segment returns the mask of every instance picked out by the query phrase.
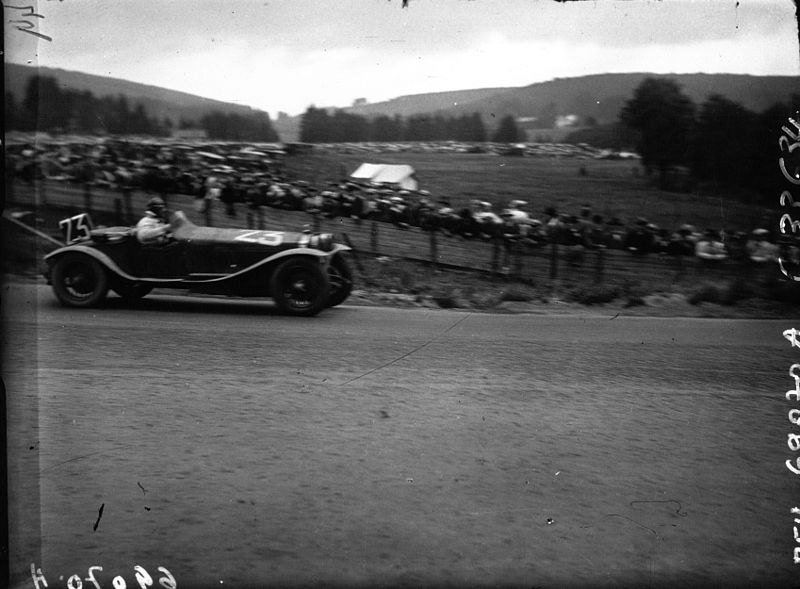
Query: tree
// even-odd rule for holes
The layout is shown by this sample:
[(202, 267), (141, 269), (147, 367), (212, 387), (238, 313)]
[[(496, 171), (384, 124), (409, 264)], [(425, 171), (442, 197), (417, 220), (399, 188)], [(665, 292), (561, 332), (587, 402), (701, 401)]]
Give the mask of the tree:
[(503, 143), (515, 143), (521, 140), (522, 135), (516, 124), (515, 118), (511, 115), (507, 115), (502, 118), (498, 127), (492, 137), (492, 142)]
[(660, 185), (664, 187), (670, 168), (684, 164), (688, 161), (695, 108), (690, 98), (684, 95), (679, 85), (672, 80), (659, 78), (647, 78), (635, 89), (633, 98), (626, 103), (620, 114), (620, 119), (623, 124), (640, 132), (638, 150), (642, 158), (642, 163), (649, 170), (656, 169), (659, 173)]
[(698, 179), (709, 180), (718, 185), (747, 183), (752, 174), (751, 166), (753, 147), (752, 137), (754, 133), (755, 115), (740, 105), (720, 95), (711, 95), (700, 108), (693, 139), (692, 158), (692, 172)]
[(389, 142), (399, 141), (401, 137), (401, 129), (398, 124), (398, 120), (385, 115), (379, 115), (372, 121), (371, 128), (371, 135), (372, 141)]
[(70, 115), (70, 106), (68, 97), (63, 93), (54, 77), (34, 75), (28, 80), (23, 101), (23, 107), (31, 121), (35, 121), (35, 129), (47, 131), (66, 128)]
[(331, 118), (325, 109), (320, 109), (310, 105), (302, 116), (300, 126), (300, 142), (318, 143), (329, 142), (333, 132), (332, 127)]

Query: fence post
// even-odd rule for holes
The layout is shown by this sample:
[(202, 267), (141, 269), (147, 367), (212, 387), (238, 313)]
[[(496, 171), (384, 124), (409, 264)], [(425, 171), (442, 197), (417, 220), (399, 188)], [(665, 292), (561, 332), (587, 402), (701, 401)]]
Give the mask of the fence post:
[(123, 218), (122, 209), (122, 203), (120, 198), (115, 198), (114, 203), (115, 221), (118, 225), (122, 225), (125, 223)]
[(263, 230), (265, 227), (264, 211), (263, 206), (259, 205), (256, 210), (257, 212), (257, 222), (259, 230)]
[(492, 238), (492, 249), (491, 270), (492, 274), (497, 275), (500, 265), (501, 247), (499, 238), (494, 237), (496, 238)]
[(91, 185), (86, 181), (83, 188), (84, 200), (84, 208), (86, 212), (91, 214), (92, 210), (92, 192)]
[(248, 205), (246, 212), (246, 219), (247, 229), (253, 229), (254, 221), (253, 208)]
[(599, 246), (596, 251), (595, 278), (595, 282), (599, 284), (604, 282), (605, 247)]
[(205, 225), (209, 227), (213, 227), (213, 220), (212, 207), (213, 199), (207, 198), (204, 200), (206, 201), (204, 211), (204, 215)]
[(513, 266), (513, 274), (518, 278), (522, 278), (523, 272), (523, 259), (522, 252), (523, 248), (522, 244), (519, 240), (515, 240), (512, 246)]
[(131, 188), (126, 185), (122, 187), (122, 193), (124, 212), (126, 219), (127, 223), (131, 224), (134, 222), (132, 204), (132, 199)]
[(555, 280), (558, 276), (558, 242), (554, 239), (551, 244), (550, 259), (550, 278)]
[(378, 253), (379, 236), (378, 229), (378, 222), (373, 220), (370, 231), (370, 240), (372, 253), (377, 255)]
[(313, 232), (317, 233), (318, 232), (320, 231), (321, 223), (319, 218), (319, 214), (317, 213), (312, 216), (312, 224)]
[(46, 186), (47, 184), (43, 179), (39, 184), (40, 189), (39, 194), (38, 204), (42, 206), (47, 205), (47, 191)]
[(684, 277), (685, 270), (684, 267), (684, 256), (681, 252), (675, 257), (677, 258), (676, 263), (677, 268), (676, 269), (675, 281), (680, 282)]

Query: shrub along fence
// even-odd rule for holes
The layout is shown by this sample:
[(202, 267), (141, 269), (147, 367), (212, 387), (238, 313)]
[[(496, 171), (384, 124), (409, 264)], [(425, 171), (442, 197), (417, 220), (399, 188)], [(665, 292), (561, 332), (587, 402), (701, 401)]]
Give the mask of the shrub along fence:
[[(496, 274), (534, 283), (557, 282), (561, 284), (643, 284), (650, 290), (670, 290), (682, 286), (692, 286), (704, 281), (722, 281), (737, 278), (760, 284), (777, 276), (776, 264), (756, 265), (747, 262), (726, 261), (709, 263), (694, 257), (667, 256), (658, 254), (636, 255), (621, 250), (591, 249), (580, 251), (554, 244), (541, 247), (529, 247), (521, 243), (501, 240), (462, 239), (413, 227), (404, 229), (383, 222), (308, 214), (304, 212), (260, 207), (252, 210), (243, 204), (235, 204), (232, 217), (222, 202), (211, 202), (205, 213), (197, 212), (191, 195), (162, 195), (171, 209), (184, 211), (192, 222), (201, 225), (270, 230), (309, 230), (335, 233), (359, 254), (409, 259), (451, 268), (467, 269)], [(140, 217), (148, 199), (155, 195), (141, 191), (118, 190), (50, 181), (42, 181), (32, 185), (17, 182), (7, 186), (6, 202), (11, 205), (37, 207), (54, 206), (74, 213), (83, 212), (93, 213), (120, 225), (133, 225)], [(39, 228), (56, 234), (58, 228)]]

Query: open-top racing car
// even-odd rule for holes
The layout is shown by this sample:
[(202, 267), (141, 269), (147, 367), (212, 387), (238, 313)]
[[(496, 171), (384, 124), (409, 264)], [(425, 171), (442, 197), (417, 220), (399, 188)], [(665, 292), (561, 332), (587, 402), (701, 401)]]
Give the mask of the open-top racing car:
[(351, 294), (353, 275), (347, 256), (350, 248), (334, 242), (332, 234), (215, 228), (194, 225), (178, 210), (170, 220), (172, 231), (164, 241), (154, 244), (140, 244), (132, 227), (92, 228), (90, 217), (84, 213), (60, 222), (67, 245), (47, 254), (45, 275), (61, 304), (77, 307), (94, 307), (103, 301), (109, 289), (127, 299), (139, 299), (155, 288), (183, 289), (193, 292), (248, 297), (271, 297), (284, 313), (311, 317), (325, 308), (341, 304)]

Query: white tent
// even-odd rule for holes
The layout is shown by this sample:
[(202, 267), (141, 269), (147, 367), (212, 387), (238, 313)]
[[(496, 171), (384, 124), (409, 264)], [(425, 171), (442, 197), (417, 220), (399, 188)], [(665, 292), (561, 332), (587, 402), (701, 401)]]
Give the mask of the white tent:
[(412, 166), (407, 165), (374, 164), (364, 163), (349, 176), (355, 180), (365, 180), (377, 184), (389, 184), (396, 185), (405, 190), (418, 190), (418, 184), (415, 171)]

